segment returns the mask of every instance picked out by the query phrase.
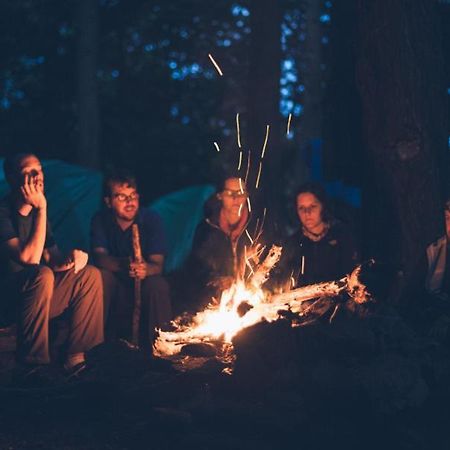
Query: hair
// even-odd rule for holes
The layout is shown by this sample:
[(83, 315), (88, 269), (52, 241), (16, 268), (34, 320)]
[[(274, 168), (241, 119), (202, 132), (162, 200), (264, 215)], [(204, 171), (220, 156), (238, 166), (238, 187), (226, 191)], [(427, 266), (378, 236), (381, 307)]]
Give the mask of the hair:
[(23, 152), (15, 154), (6, 157), (3, 164), (3, 168), (6, 180), (10, 186), (14, 185), (15, 180), (17, 180), (17, 176), (20, 168), (20, 164), (26, 157), (33, 156), (37, 158), (35, 154), (31, 152)]
[(227, 172), (221, 175), (216, 185), (216, 193), (218, 193), (222, 192), (225, 188), (225, 184), (227, 180), (232, 179), (237, 179), (241, 178), (244, 184), (244, 181), (241, 176), (237, 171), (230, 171), (232, 172)]
[(103, 197), (111, 197), (111, 188), (113, 184), (127, 185), (137, 190), (137, 183), (136, 178), (133, 174), (126, 170), (120, 169), (106, 175), (103, 182)]
[(313, 182), (306, 182), (299, 187), (296, 191), (294, 199), (295, 210), (297, 207), (297, 199), (299, 195), (305, 193), (309, 193), (315, 196), (322, 205), (322, 221), (328, 222), (332, 219), (332, 215), (330, 211), (329, 205), (329, 201), (323, 186), (317, 183)]

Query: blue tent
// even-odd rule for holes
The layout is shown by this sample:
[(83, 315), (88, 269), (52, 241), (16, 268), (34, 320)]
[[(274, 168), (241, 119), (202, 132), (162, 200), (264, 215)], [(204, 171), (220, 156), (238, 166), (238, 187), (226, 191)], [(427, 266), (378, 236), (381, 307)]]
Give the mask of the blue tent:
[[(102, 176), (100, 172), (55, 160), (43, 161), (45, 177), (46, 192), (49, 208), (49, 216), (58, 245), (63, 251), (74, 247), (89, 250), (89, 233), (90, 219), (101, 204), (101, 194)], [(184, 260), (190, 250), (195, 229), (202, 217), (204, 201), (215, 191), (211, 185), (204, 185), (187, 188), (167, 195), (158, 199), (147, 207), (151, 208), (160, 214), (166, 229), (168, 245), (168, 252), (166, 258), (165, 270), (170, 271), (178, 267)], [(6, 195), (8, 188), (2, 169), (0, 175), (0, 196)], [(0, 159), (1, 168), (4, 160)]]

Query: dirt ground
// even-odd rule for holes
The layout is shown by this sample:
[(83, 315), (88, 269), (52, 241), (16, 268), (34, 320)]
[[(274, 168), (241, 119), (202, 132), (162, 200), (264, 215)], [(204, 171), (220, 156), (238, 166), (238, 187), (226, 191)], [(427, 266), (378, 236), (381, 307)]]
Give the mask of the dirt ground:
[(237, 359), (232, 376), (223, 372), (224, 366), (217, 358), (183, 357), (184, 366), (165, 360), (153, 359), (118, 342), (106, 344), (91, 352), (88, 359), (95, 367), (84, 380), (70, 383), (61, 382), (47, 389), (17, 389), (8, 384), (14, 359), (12, 352), (2, 352), (0, 359), (0, 449), (192, 449), (256, 449), (303, 448), (307, 449), (350, 448), (441, 449), (450, 448), (448, 425), (450, 418), (450, 359), (447, 350), (433, 341), (416, 338), (391, 317), (354, 321), (338, 317), (333, 324), (319, 323), (293, 329), (285, 319), (271, 324), (262, 323), (243, 331), (234, 341)]

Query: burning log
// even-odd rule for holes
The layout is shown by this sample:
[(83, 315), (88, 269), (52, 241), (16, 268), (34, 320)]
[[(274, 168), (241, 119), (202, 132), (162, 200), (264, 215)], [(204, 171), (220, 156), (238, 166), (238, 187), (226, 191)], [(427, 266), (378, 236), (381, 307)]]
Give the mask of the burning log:
[(361, 272), (362, 265), (358, 265), (350, 274), (340, 280), (320, 283), (306, 286), (282, 293), (272, 295), (271, 300), (272, 304), (282, 307), (288, 305), (291, 311), (296, 312), (300, 312), (302, 308), (302, 303), (311, 300), (322, 297), (331, 297), (336, 296), (345, 291), (346, 291), (355, 302), (360, 304), (368, 301), (371, 296), (367, 291), (366, 287), (359, 279)]
[(189, 324), (180, 317), (173, 322), (176, 328), (175, 332), (165, 332), (161, 331), (154, 345), (155, 355), (166, 356), (178, 354), (185, 344), (223, 343), (230, 343), (233, 337), (242, 329), (263, 321), (271, 322), (280, 318), (280, 311), (305, 314), (305, 310), (302, 306), (303, 302), (323, 297), (333, 297), (345, 291), (358, 303), (363, 303), (370, 298), (364, 285), (360, 282), (358, 277), (361, 271), (361, 266), (357, 267), (352, 273), (340, 280), (307, 286), (271, 296), (263, 291), (261, 287), (268, 278), (269, 272), (278, 261), (281, 253), (281, 247), (273, 246), (268, 255), (252, 276), (247, 284), (240, 279), (228, 289), (223, 292), (219, 305), (210, 305), (203, 311), (198, 312)]
[(259, 266), (250, 280), (251, 285), (255, 288), (259, 288), (267, 281), (270, 272), (279, 260), (281, 256), (282, 247), (273, 245), (265, 259)]

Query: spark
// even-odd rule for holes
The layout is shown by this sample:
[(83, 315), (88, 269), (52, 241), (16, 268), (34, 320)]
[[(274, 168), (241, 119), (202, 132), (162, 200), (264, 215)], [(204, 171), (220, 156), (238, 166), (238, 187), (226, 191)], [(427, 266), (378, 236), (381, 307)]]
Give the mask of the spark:
[(245, 232), (252, 245), (253, 245), (254, 242), (250, 235), (250, 234), (246, 228)]
[(305, 262), (305, 258), (303, 254), (302, 256), (301, 263), (301, 274), (304, 275)]
[(223, 76), (223, 73), (221, 69), (210, 53), (208, 53), (208, 56), (212, 63), (214, 65), (220, 76)]
[(240, 192), (243, 193), (244, 191), (243, 189), (242, 178), (239, 178), (239, 180)]
[(269, 133), (270, 127), (270, 125), (266, 125), (266, 133), (264, 142), (261, 155), (261, 159), (263, 159), (265, 153), (266, 147), (268, 140)]
[(217, 142), (214, 142), (214, 145), (218, 153), (219, 151), (220, 153), (220, 148)]
[(251, 157), (251, 152), (249, 149), (248, 151), (247, 166), (245, 178), (245, 183), (247, 184), (248, 177), (250, 169)]
[(239, 113), (237, 113), (236, 116), (236, 123), (237, 135), (237, 139), (238, 147), (241, 148), (240, 130), (239, 115)]
[(242, 159), (243, 154), (241, 150), (239, 156), (238, 170), (237, 168), (238, 172), (241, 169)]
[(286, 135), (289, 135), (290, 133), (290, 128), (292, 117), (292, 113), (289, 113), (287, 125), (287, 128)]
[(253, 211), (252, 210), (251, 207), (250, 199), (251, 198), (247, 197), (247, 201), (248, 207), (249, 212)]
[(260, 160), (259, 167), (256, 183), (256, 189), (258, 189), (259, 185), (260, 178), (261, 174), (262, 166), (262, 161), (261, 162)]
[(238, 214), (239, 218), (241, 215), (242, 208), (243, 206), (243, 202), (239, 207)]
[(244, 255), (245, 265), (249, 268), (251, 272), (250, 275), (253, 275), (254, 273), (254, 271), (252, 267), (250, 262), (250, 258), (247, 257), (247, 246), (244, 245)]
[(290, 277), (291, 283), (291, 288), (295, 287), (295, 281), (293, 276)]

